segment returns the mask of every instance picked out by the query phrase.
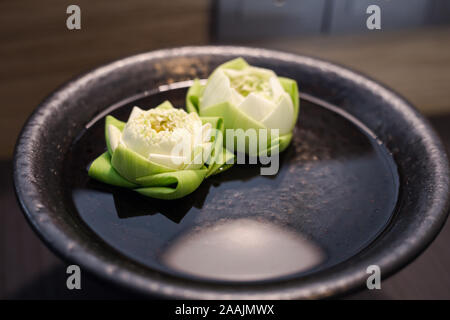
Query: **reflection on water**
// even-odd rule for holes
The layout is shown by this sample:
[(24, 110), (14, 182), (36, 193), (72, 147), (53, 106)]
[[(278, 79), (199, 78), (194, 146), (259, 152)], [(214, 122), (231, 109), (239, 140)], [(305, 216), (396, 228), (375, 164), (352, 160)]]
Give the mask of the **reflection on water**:
[(173, 242), (164, 254), (162, 259), (168, 265), (176, 270), (203, 277), (227, 280), (257, 280), (286, 275), (307, 270), (319, 264), (323, 260), (324, 255), (320, 248), (298, 234), (269, 222), (263, 222), (247, 219), (237, 219), (222, 222), (200, 230), (195, 229)]

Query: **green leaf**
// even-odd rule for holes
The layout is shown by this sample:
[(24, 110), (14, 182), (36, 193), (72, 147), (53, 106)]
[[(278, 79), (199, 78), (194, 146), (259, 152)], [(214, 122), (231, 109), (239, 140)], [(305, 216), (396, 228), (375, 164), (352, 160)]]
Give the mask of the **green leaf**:
[(115, 169), (111, 166), (111, 157), (109, 153), (105, 152), (96, 159), (91, 165), (88, 172), (89, 176), (99, 181), (116, 186), (129, 188), (133, 188), (138, 185), (134, 184), (120, 176)]
[(137, 182), (137, 178), (143, 177), (155, 174), (166, 172), (175, 171), (175, 170), (150, 161), (121, 144), (116, 149), (113, 154), (111, 162), (113, 167), (120, 175), (128, 180), (133, 182)]
[(191, 193), (198, 188), (206, 176), (207, 171), (205, 168), (200, 170), (183, 170), (172, 172), (162, 173), (139, 178), (138, 183), (146, 187), (134, 189), (135, 191), (143, 195), (154, 198), (168, 200), (181, 198)]

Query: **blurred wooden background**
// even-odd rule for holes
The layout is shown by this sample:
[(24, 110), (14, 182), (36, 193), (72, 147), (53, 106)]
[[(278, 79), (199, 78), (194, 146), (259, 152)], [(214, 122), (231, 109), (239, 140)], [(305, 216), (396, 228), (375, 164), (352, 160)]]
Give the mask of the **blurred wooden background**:
[[(49, 0), (43, 1), (21, 0), (21, 1), (0, 1), (0, 19), (2, 26), (0, 30), (0, 56), (2, 67), (0, 74), (0, 96), (2, 100), (0, 108), (0, 158), (11, 158), (16, 138), (26, 118), (43, 98), (59, 85), (78, 74), (117, 58), (159, 48), (192, 44), (204, 44), (208, 42), (209, 16), (210, 5), (208, 0), (182, 0), (160, 1), (131, 0), (123, 1), (98, 0), (94, 1), (80, 0), (74, 1)], [(81, 7), (82, 30), (67, 30), (66, 25), (66, 7), (74, 2)]]
[(376, 32), (369, 34), (316, 37), (294, 41), (290, 39), (283, 39), (267, 41), (256, 45), (309, 55), (315, 56), (342, 64), (364, 73), (386, 85), (403, 95), (409, 100), (420, 110), (427, 115), (437, 115), (450, 112), (450, 27), (431, 27), (423, 29), (403, 30), (388, 33)]
[[(203, 0), (148, 1), (142, 0), (114, 1), (99, 0), (95, 1), (80, 0), (76, 2), (81, 8), (82, 30), (72, 32), (66, 28), (66, 8), (72, 1), (51, 0), (41, 1), (0, 1), (0, 13), (2, 25), (0, 29), (0, 55), (3, 70), (0, 74), (0, 95), (2, 102), (0, 109), (0, 159), (10, 159), (17, 136), (27, 117), (43, 98), (62, 83), (75, 76), (99, 65), (121, 57), (159, 48), (175, 46), (207, 44), (210, 38), (211, 13), (213, 1)], [(242, 41), (238, 44), (266, 47), (307, 54), (327, 59), (359, 70), (390, 86), (411, 100), (419, 109), (428, 114), (438, 114), (450, 111), (450, 40), (450, 27), (424, 29), (392, 32), (374, 32), (361, 35), (327, 36), (307, 36), (259, 41)]]

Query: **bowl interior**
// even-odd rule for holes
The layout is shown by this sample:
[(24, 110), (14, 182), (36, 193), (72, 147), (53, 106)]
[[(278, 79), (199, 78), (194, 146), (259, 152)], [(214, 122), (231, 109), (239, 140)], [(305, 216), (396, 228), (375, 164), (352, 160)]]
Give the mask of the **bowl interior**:
[[(260, 175), (260, 166), (256, 164), (237, 165), (228, 171), (206, 180), (196, 192), (182, 199), (173, 201), (152, 200), (121, 188), (115, 188), (95, 181), (87, 176), (86, 169), (94, 158), (105, 151), (104, 130), (104, 118), (96, 117), (70, 149), (66, 161), (64, 186), (72, 196), (75, 210), (70, 213), (81, 218), (98, 237), (123, 255), (147, 267), (182, 277), (216, 280), (241, 281), (272, 280), (284, 277), (296, 277), (326, 269), (350, 258), (369, 245), (386, 226), (395, 210), (399, 183), (396, 165), (388, 151), (373, 138), (373, 134), (352, 121), (350, 117), (305, 94), (301, 102), (301, 110), (292, 145), (281, 156), (278, 173), (270, 176)], [(113, 105), (111, 113), (125, 122), (133, 106), (147, 109), (167, 100), (182, 108), (187, 88), (147, 92)]]

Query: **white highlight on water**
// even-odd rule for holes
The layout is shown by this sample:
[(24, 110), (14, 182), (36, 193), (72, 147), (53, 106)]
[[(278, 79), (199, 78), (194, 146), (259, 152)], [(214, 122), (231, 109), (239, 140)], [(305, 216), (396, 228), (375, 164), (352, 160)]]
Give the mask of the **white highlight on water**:
[(186, 235), (179, 238), (169, 247), (163, 257), (165, 263), (176, 270), (197, 276), (216, 279), (246, 281), (268, 279), (307, 270), (319, 264), (323, 260), (324, 255), (320, 248), (295, 232), (268, 222), (263, 222), (247, 219), (237, 219), (218, 223), (210, 227), (198, 230), (194, 230)]

